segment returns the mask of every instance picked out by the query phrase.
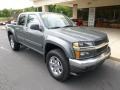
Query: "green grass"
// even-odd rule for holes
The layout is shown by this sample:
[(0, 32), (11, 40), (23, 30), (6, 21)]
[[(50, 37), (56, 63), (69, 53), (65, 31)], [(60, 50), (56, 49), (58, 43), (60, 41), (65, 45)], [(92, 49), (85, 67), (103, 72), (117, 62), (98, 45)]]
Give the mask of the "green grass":
[(8, 21), (9, 19), (9, 17), (0, 17), (0, 21)]

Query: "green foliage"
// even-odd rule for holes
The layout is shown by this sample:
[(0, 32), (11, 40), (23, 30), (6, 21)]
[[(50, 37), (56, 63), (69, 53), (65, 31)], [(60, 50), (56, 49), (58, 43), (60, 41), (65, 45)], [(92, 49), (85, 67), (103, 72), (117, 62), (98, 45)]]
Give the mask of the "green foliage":
[[(22, 12), (31, 12), (42, 11), (42, 8), (41, 7), (37, 8), (33, 7), (28, 7), (30, 8), (20, 9), (15, 10), (9, 9), (5, 9), (0, 11), (0, 17), (12, 17), (12, 18), (16, 19), (18, 15)], [(49, 8), (50, 13), (51, 12), (62, 13), (70, 17), (72, 16), (72, 8), (66, 6), (54, 5), (50, 5)]]
[(6, 9), (5, 9), (1, 11), (0, 12), (0, 17), (9, 17), (10, 15), (10, 10)]
[(83, 9), (78, 9), (78, 16), (77, 14), (78, 18), (88, 21), (86, 20), (88, 20), (89, 10), (90, 9), (87, 8)]
[(0, 17), (0, 23), (1, 21), (5, 21), (9, 20), (9, 17)]
[(70, 17), (72, 16), (72, 8), (66, 6), (56, 5), (50, 5), (49, 8), (50, 13), (51, 12), (62, 13)]
[(28, 8), (15, 10), (10, 9), (6, 9), (0, 10), (0, 17), (9, 17), (15, 14), (20, 13), (24, 11), (25, 12), (32, 12), (37, 11), (37, 9), (33, 7), (30, 7)]
[(30, 8), (25, 8), (24, 11), (27, 12), (33, 12), (37, 11), (36, 8), (32, 7), (28, 7)]

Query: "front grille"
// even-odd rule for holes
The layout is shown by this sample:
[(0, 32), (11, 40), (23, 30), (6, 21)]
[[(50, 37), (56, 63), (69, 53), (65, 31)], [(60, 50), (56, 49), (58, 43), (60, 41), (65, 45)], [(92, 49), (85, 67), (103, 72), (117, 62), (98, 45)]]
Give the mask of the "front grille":
[[(93, 58), (98, 56), (105, 52), (107, 52), (109, 49), (109, 47), (107, 43), (108, 43), (108, 38), (106, 36), (106, 38), (99, 40), (98, 40), (94, 42), (95, 48), (92, 49), (94, 50), (89, 50), (88, 48), (88, 52), (91, 53), (87, 56), (82, 57), (81, 55), (81, 60), (84, 60), (89, 58)], [(83, 50), (82, 52), (84, 52)], [(85, 50), (85, 52), (86, 52), (86, 51)]]
[(107, 51), (108, 47), (108, 45), (105, 46), (100, 48), (96, 50), (96, 55), (99, 55)]
[[(95, 56), (99, 55), (107, 51), (108, 47), (108, 45), (107, 45), (105, 46), (104, 46), (96, 50), (95, 51)], [(95, 46), (100, 45), (104, 43), (107, 43), (108, 42), (108, 38), (106, 36), (106, 38), (99, 40), (95, 41), (94, 45), (95, 43)]]
[[(107, 52), (109, 48), (107, 44), (106, 46), (104, 46), (98, 49), (92, 50), (89, 51), (90, 54), (87, 56), (87, 55), (83, 57), (81, 55), (81, 60), (84, 60), (89, 58), (93, 58), (98, 56), (105, 52)], [(82, 50), (82, 52), (83, 52), (83, 51)]]

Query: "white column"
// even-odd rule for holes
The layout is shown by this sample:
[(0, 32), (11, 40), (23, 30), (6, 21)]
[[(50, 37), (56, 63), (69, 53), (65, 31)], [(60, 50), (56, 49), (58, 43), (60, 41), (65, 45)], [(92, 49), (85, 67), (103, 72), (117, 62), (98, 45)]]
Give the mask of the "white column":
[(77, 4), (73, 4), (73, 19), (77, 19), (77, 13), (78, 5)]
[(94, 27), (95, 21), (95, 8), (89, 8), (89, 9), (88, 22), (88, 26)]
[(48, 11), (48, 6), (47, 5), (43, 5), (42, 8), (42, 12), (48, 12), (49, 10)]

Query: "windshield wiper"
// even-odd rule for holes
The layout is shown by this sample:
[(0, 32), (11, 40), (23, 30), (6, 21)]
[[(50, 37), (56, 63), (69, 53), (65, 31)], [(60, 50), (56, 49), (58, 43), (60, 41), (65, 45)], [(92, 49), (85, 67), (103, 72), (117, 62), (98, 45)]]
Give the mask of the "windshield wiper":
[(55, 29), (60, 28), (71, 27), (77, 27), (73, 25), (65, 25), (67, 26), (59, 27), (51, 27), (48, 29)]
[(68, 26), (63, 26), (66, 27), (77, 27), (73, 25), (66, 25)]
[(48, 29), (55, 29), (60, 28), (62, 27), (51, 27)]

